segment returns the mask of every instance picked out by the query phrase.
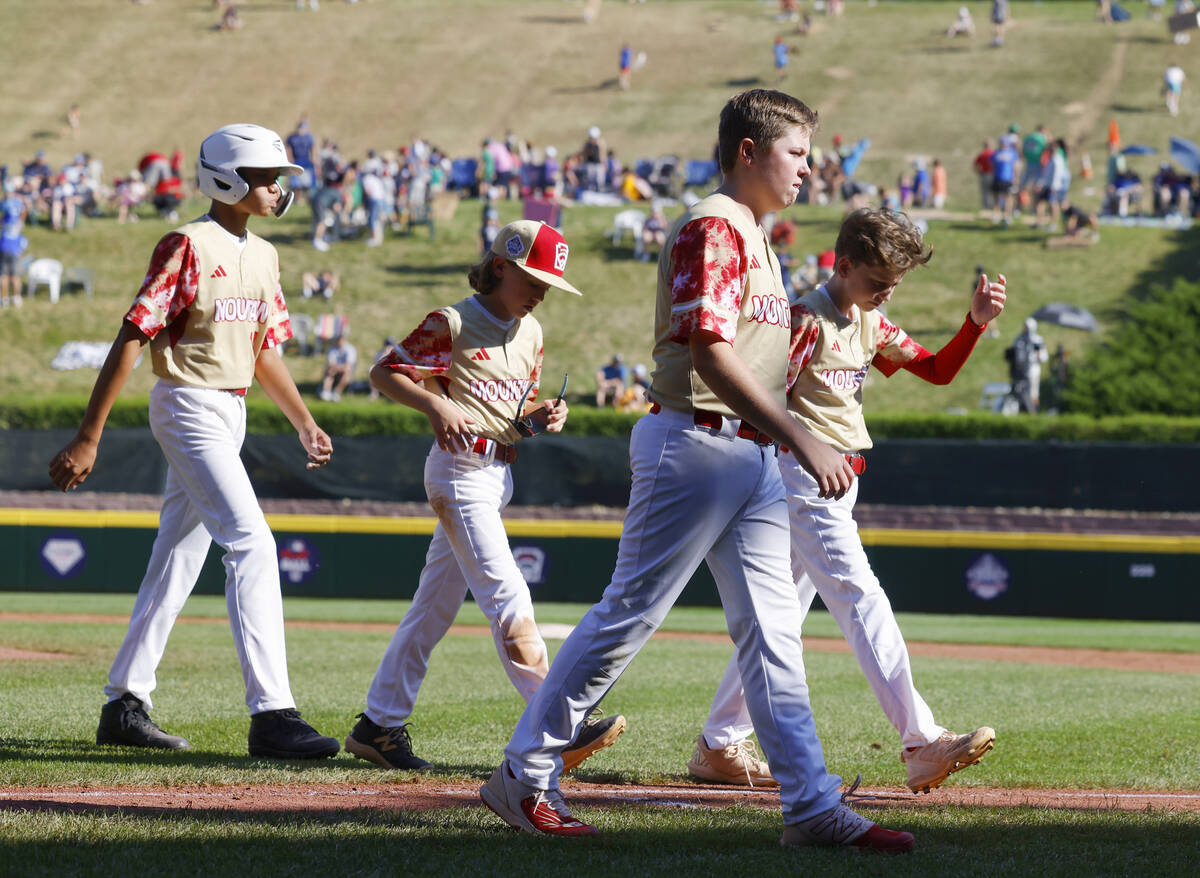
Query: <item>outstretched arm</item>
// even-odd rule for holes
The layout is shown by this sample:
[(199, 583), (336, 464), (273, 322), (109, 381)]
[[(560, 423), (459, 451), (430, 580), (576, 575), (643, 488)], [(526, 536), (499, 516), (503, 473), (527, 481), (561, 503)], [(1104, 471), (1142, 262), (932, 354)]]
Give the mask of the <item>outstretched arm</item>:
[(943, 385), (951, 382), (969, 357), (988, 323), (1002, 312), (1006, 301), (1006, 277), (1001, 274), (996, 282), (989, 282), (986, 275), (981, 275), (972, 298), (971, 310), (957, 334), (934, 355), (910, 338), (903, 343), (904, 352), (912, 355), (909, 360), (898, 362), (877, 354), (872, 363), (889, 377), (902, 367), (932, 384)]
[(255, 378), (266, 394), (279, 408), (297, 431), (299, 439), (308, 455), (307, 470), (323, 467), (331, 458), (333, 449), (330, 437), (318, 426), (303, 400), (286, 366), (275, 348), (261, 350), (255, 365)]
[(49, 474), (56, 487), (65, 492), (75, 488), (86, 480), (93, 468), (98, 450), (98, 444), (108, 416), (136, 361), (148, 340), (147, 336), (130, 322), (125, 320), (108, 354), (95, 383), (84, 418), (75, 437), (55, 455), (49, 466)]

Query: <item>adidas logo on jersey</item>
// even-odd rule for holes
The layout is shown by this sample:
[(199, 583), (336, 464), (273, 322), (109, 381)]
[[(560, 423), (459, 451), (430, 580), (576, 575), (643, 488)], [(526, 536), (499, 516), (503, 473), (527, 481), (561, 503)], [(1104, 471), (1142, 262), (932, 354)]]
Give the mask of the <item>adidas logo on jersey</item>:
[(835, 340), (831, 346), (833, 351), (841, 352), (842, 348), (840, 346), (839, 342)]
[(761, 269), (762, 267), (759, 263), (755, 255), (751, 253), (749, 267), (751, 269)]
[(490, 356), (485, 349), (480, 349), (475, 354), (470, 357), (471, 360), (476, 361), (490, 361)]
[(219, 278), (228, 276), (222, 265), (218, 265), (216, 269), (210, 274), (210, 278)]

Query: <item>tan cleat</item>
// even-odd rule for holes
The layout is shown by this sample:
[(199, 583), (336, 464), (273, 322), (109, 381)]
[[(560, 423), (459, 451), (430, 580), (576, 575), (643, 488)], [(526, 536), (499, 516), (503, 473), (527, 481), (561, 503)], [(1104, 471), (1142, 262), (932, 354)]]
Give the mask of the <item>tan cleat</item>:
[(946, 731), (935, 741), (921, 747), (902, 750), (900, 759), (907, 766), (907, 785), (914, 793), (929, 792), (942, 784), (950, 774), (980, 761), (984, 754), (994, 747), (995, 731), (989, 727), (982, 727), (969, 734), (959, 735)]
[(711, 782), (756, 787), (778, 787), (779, 783), (771, 774), (767, 763), (759, 759), (755, 744), (748, 739), (721, 749), (709, 748), (702, 735), (697, 737), (694, 753), (687, 766), (690, 774), (699, 779)]

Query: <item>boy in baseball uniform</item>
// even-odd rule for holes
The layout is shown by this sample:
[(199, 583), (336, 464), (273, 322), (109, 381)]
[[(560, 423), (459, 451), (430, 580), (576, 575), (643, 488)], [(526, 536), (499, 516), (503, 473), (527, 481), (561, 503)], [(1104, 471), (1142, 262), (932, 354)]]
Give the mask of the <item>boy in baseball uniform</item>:
[(256, 125), (234, 124), (217, 130), (202, 142), (197, 169), (200, 191), (213, 199), (208, 214), (167, 234), (157, 245), (144, 280), (98, 378), (79, 432), (49, 464), (53, 483), (64, 492), (80, 485), (92, 471), (106, 417), (144, 347), (150, 345), (154, 373), (160, 378), (150, 394), (150, 425), (168, 463), (159, 528), (126, 636), (111, 668), (96, 743), (171, 749), (188, 749), (186, 739), (165, 733), (148, 717), (156, 672), (174, 622), (194, 586), (212, 541), (223, 548), (228, 609), (251, 717), (248, 743), (250, 755), (277, 758), (333, 757), (340, 749), (337, 740), (317, 733), (297, 713), (288, 680), (281, 593), (275, 543), (239, 456), (246, 425), (245, 393), (254, 379), (295, 427), (310, 469), (324, 466), (333, 454), (331, 441), (309, 412), (276, 348), (292, 335), (280, 284), (278, 257), (274, 247), (245, 228), (250, 216), (282, 215), (292, 199), (276, 182), (281, 174), (297, 175), (301, 169), (288, 161), (278, 134)]
[[(345, 741), (346, 751), (388, 769), (422, 770), (432, 766), (414, 754), (407, 725), (433, 649), (451, 626), (468, 590), (488, 619), (501, 664), (515, 688), (528, 703), (548, 670), (548, 653), (535, 621), (529, 588), (511, 553), (501, 515), (514, 490), (510, 466), (516, 459), (518, 440), (544, 431), (561, 432), (569, 410), (561, 397), (535, 405), (543, 361), (543, 331), (532, 313), (551, 287), (582, 295), (563, 277), (569, 250), (560, 232), (545, 223), (523, 220), (502, 227), (485, 258), (471, 269), (467, 281), (477, 293), (432, 314), (371, 368), (371, 381), (385, 396), (425, 413), (436, 435), (425, 464), (425, 487), (438, 521), (411, 607), (397, 629), (368, 691), (366, 709)], [(624, 717), (591, 715), (563, 756), (569, 770), (616, 740), (626, 726)]]
[(757, 89), (737, 95), (722, 109), (718, 137), (722, 186), (688, 210), (672, 227), (659, 259), (651, 413), (637, 421), (630, 439), (632, 487), (612, 583), (561, 646), (546, 678), (519, 721), (500, 765), (479, 792), (484, 803), (511, 826), (527, 832), (566, 836), (597, 835), (599, 830), (574, 818), (558, 789), (564, 746), (662, 621), (699, 564), (706, 561), (719, 588), (755, 727), (780, 780), (785, 845), (852, 845), (898, 853), (913, 849), (913, 835), (881, 828), (841, 803), (841, 779), (828, 773), (815, 728), (804, 673), (800, 632), (803, 610), (790, 571), (787, 505), (777, 463), (775, 436), (794, 449), (826, 496), (841, 496), (852, 486), (853, 474), (846, 459), (785, 413), (790, 311), (777, 259), (760, 224), (763, 215), (790, 207), (809, 172), (808, 157), (818, 115), (802, 102), (780, 92)]
[[(792, 306), (788, 409), (793, 419), (848, 461), (856, 474), (850, 490), (840, 497), (827, 497), (791, 450), (783, 447), (778, 460), (791, 517), (792, 569), (804, 614), (818, 593), (840, 626), (886, 715), (900, 734), (908, 786), (915, 792), (929, 792), (957, 770), (976, 763), (994, 745), (995, 731), (988, 726), (958, 736), (938, 724), (913, 683), (908, 652), (889, 601), (867, 560), (852, 512), (865, 466), (864, 452), (872, 447), (862, 411), (862, 384), (872, 364), (888, 378), (902, 368), (933, 384), (948, 384), (962, 367), (988, 323), (1002, 312), (1007, 295), (1004, 275), (991, 282), (980, 274), (968, 313), (956, 335), (934, 355), (880, 313), (907, 272), (931, 259), (920, 232), (904, 215), (886, 210), (862, 209), (849, 214), (838, 233), (834, 276)], [(729, 664), (688, 768), (693, 775), (708, 781), (769, 786), (777, 784), (768, 768), (746, 748), (752, 727), (736, 659)]]

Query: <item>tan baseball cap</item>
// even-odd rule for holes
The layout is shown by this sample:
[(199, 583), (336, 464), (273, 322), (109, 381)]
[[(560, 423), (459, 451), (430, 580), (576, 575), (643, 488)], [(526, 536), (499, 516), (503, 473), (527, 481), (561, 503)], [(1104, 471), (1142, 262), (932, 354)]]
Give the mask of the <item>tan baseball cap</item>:
[(491, 253), (513, 262), (533, 277), (554, 287), (581, 296), (581, 292), (563, 278), (569, 252), (569, 248), (563, 236), (553, 227), (539, 221), (519, 220), (504, 226), (499, 232), (491, 248)]

